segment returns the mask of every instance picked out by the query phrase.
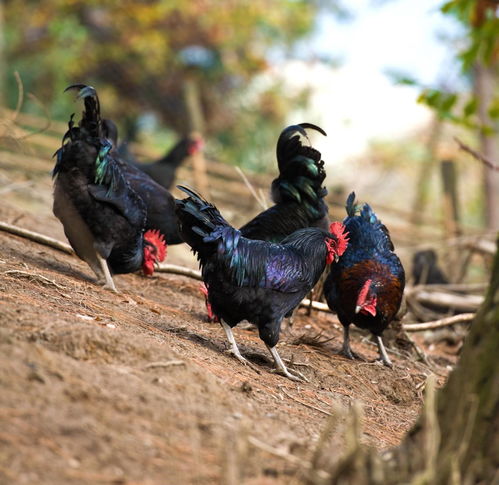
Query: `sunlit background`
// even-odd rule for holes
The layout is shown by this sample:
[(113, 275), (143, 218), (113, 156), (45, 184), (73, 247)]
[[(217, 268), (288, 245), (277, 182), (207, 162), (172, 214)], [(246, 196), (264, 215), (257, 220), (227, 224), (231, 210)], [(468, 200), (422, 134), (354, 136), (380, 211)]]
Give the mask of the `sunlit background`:
[[(1, 91), (5, 107), (50, 120), (52, 124), (65, 121), (77, 108), (72, 95), (62, 93), (66, 86), (77, 81), (94, 85), (99, 93), (104, 114), (118, 123), (120, 138), (134, 148), (162, 152), (191, 130), (200, 131), (206, 140), (205, 154), (212, 197), (220, 192), (211, 169), (215, 162), (241, 167), (246, 173), (276, 174), (275, 145), (280, 131), (288, 124), (306, 121), (320, 125), (329, 136), (311, 135), (312, 143), (322, 151), (327, 167), (331, 211), (334, 217), (343, 217), (342, 205), (347, 194), (354, 189), (361, 200), (370, 201), (409, 256), (414, 249), (441, 240), (478, 234), (499, 228), (498, 173), (459, 148), (455, 137), (497, 164), (497, 117), (499, 110), (497, 87), (497, 3), (492, 1), (391, 0), (319, 1), (282, 0), (220, 1), (211, 0), (129, 1), (48, 0), (43, 2), (4, 0), (0, 52)], [(454, 189), (458, 207), (452, 214), (445, 207), (440, 162), (451, 160), (457, 177)], [(249, 219), (236, 206), (225, 208), (236, 222)], [(12, 150), (7, 127), (3, 130), (4, 149)]]

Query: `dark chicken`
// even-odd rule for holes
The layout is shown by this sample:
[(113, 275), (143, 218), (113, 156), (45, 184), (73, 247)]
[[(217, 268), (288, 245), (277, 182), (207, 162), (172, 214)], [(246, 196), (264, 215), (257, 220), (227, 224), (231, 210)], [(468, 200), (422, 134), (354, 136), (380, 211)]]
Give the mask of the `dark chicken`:
[(349, 358), (354, 358), (349, 341), (349, 327), (352, 323), (361, 328), (370, 330), (376, 337), (381, 359), (385, 365), (392, 366), (380, 335), (394, 318), (400, 307), (405, 283), (405, 275), (401, 262), (394, 252), (394, 248), (387, 229), (381, 222), (368, 204), (364, 204), (356, 216), (358, 209), (355, 204), (355, 193), (352, 192), (348, 197), (346, 205), (347, 216), (343, 222), (349, 234), (349, 242), (348, 247), (338, 264), (333, 266), (325, 282), (325, 294), (328, 305), (337, 315), (344, 328), (344, 339), (342, 353)]
[(202, 277), (209, 291), (209, 300), (214, 314), (218, 316), (231, 346), (231, 351), (241, 362), (246, 363), (246, 359), (240, 354), (231, 329), (244, 319), (258, 326), (260, 336), (272, 355), (278, 372), (293, 380), (300, 380), (297, 373), (293, 373), (286, 368), (276, 349), (282, 319), (291, 312), (316, 283), (326, 266), (339, 258), (346, 249), (347, 241), (342, 223), (332, 223), (329, 232), (319, 228), (309, 228), (298, 230), (277, 244), (243, 237), (240, 231), (230, 226), (215, 207), (187, 188), (179, 186), (190, 197), (176, 201), (181, 233), (184, 239), (198, 256), (202, 270)]
[(414, 285), (425, 284), (448, 284), (448, 280), (438, 265), (437, 256), (434, 250), (430, 249), (428, 250), (422, 250), (415, 253), (412, 260), (412, 271), (413, 283)]
[(192, 156), (202, 150), (204, 146), (204, 142), (202, 138), (199, 134), (194, 133), (183, 138), (159, 160), (149, 163), (139, 163), (129, 152), (126, 144), (122, 144), (118, 147), (118, 151), (128, 163), (148, 174), (155, 182), (169, 190), (174, 182), (176, 170), (188, 157)]
[(116, 291), (111, 273), (130, 273), (142, 268), (145, 274), (153, 274), (155, 262), (164, 260), (166, 252), (166, 244), (162, 235), (156, 229), (144, 232), (147, 214), (145, 201), (130, 186), (118, 160), (112, 154), (112, 144), (108, 137), (112, 137), (101, 120), (99, 102), (93, 87), (78, 84), (71, 86), (65, 90), (78, 90), (78, 97), (84, 100), (85, 109), (79, 125), (75, 127), (72, 114), (61, 148), (56, 152), (57, 161), (53, 171), (54, 180), (54, 213), (63, 224), (65, 233), (76, 254), (87, 263), (106, 288)]
[[(241, 233), (245, 238), (278, 243), (297, 230), (308, 227), (319, 227), (327, 231), (329, 226), (328, 208), (324, 200), (328, 190), (323, 186), (326, 174), (320, 152), (312, 147), (302, 143), (303, 138), (309, 140), (305, 129), (312, 129), (326, 136), (325, 132), (318, 126), (308, 123), (289, 126), (283, 130), (278, 139), (276, 153), (279, 172), (279, 176), (273, 180), (271, 187), (271, 194), (274, 205), (261, 213), (240, 228)], [(206, 287), (202, 290), (206, 299), (207, 309), (209, 304), (209, 298)], [(209, 307), (209, 321), (214, 321), (216, 317)]]
[[(125, 162), (117, 153), (114, 149), (117, 145), (118, 141), (118, 130), (116, 125), (112, 120), (106, 119), (101, 120), (102, 135), (112, 144), (113, 148), (111, 152), (114, 160), (119, 166), (127, 181), (131, 187), (141, 198), (146, 205), (147, 215), (145, 226), (145, 230), (159, 230), (164, 237), (169, 245), (175, 245), (183, 242), (179, 233), (177, 219), (175, 215), (175, 205), (174, 198), (169, 191), (151, 179), (151, 177), (141, 170)], [(98, 97), (94, 88), (91, 88), (97, 103), (99, 103)]]
[(276, 153), (279, 172), (279, 176), (273, 180), (271, 187), (272, 200), (276, 203), (240, 228), (242, 235), (247, 238), (278, 242), (299, 229), (310, 227), (319, 227), (327, 230), (329, 222), (328, 215), (328, 209), (324, 199), (327, 194), (327, 189), (322, 185), (326, 176), (324, 168), (324, 163), (321, 159), (321, 153), (312, 147), (303, 144), (300, 135), (308, 139), (305, 129), (313, 129), (326, 136), (325, 132), (321, 128), (309, 123), (288, 126), (280, 135), (277, 144)]

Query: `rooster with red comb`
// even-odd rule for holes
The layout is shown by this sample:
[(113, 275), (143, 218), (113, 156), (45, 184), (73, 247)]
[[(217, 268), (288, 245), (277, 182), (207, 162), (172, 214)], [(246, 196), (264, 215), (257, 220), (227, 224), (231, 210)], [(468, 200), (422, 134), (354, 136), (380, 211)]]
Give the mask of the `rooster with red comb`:
[(405, 283), (405, 275), (403, 267), (396, 254), (387, 228), (381, 222), (368, 204), (364, 204), (360, 210), (355, 203), (355, 194), (353, 191), (348, 197), (346, 205), (347, 217), (342, 221), (350, 235), (348, 247), (338, 264), (333, 266), (325, 282), (324, 291), (328, 305), (337, 315), (344, 328), (344, 337), (342, 353), (352, 360), (355, 356), (350, 347), (349, 327), (352, 323), (361, 328), (370, 330), (376, 338), (381, 360), (386, 366), (392, 366), (381, 337), (382, 333), (395, 317), (400, 307)]

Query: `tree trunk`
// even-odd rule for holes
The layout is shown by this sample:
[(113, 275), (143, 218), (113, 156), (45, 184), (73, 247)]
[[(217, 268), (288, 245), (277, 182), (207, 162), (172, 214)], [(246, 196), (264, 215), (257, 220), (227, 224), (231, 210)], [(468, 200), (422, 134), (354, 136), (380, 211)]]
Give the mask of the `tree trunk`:
[(443, 125), (442, 120), (435, 114), (425, 152), (426, 159), (420, 162), (419, 171), (417, 176), (416, 189), (412, 206), (411, 217), (411, 224), (419, 225), (423, 222), (426, 208), (429, 198), (431, 177), (438, 159), (437, 156), (437, 148), (441, 137)]
[[(199, 90), (196, 78), (187, 76), (185, 80), (184, 85), (184, 100), (187, 111), (190, 132), (204, 133), (204, 122)], [(196, 188), (204, 197), (209, 198), (208, 188), (209, 188), (207, 173), (206, 162), (202, 151), (199, 151), (192, 156), (194, 181)]]
[[(435, 468), (429, 475), (434, 475), (427, 483), (436, 484), (499, 484), (499, 366), (497, 360), (497, 354), (499, 350), (499, 251), (496, 252), (490, 285), (487, 296), (473, 323), (465, 342), (459, 364), (450, 376), (446, 385), (438, 394), (438, 401), (435, 425), (440, 429), (440, 445), (436, 447)], [(397, 451), (398, 463), (410, 463), (412, 472), (406, 479), (419, 473), (425, 468), (424, 459), (425, 450), (424, 439), (428, 432), (427, 425), (420, 420)]]
[(6, 107), (7, 94), (6, 93), (6, 83), (5, 79), (7, 70), (5, 59), (5, 30), (3, 7), (3, 0), (0, 0), (0, 108)]

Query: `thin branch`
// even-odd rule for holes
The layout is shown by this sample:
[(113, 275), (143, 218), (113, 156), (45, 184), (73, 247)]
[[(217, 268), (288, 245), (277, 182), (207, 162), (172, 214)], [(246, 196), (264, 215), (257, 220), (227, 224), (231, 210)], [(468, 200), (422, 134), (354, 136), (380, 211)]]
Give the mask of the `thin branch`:
[(460, 149), (466, 152), (472, 156), (476, 159), (480, 161), (492, 170), (499, 171), (499, 166), (488, 159), (483, 155), (478, 152), (458, 139), (457, 137), (453, 137), (457, 144), (458, 144)]
[(49, 129), (52, 123), (52, 121), (50, 113), (46, 106), (32, 93), (28, 93), (28, 97), (36, 104), (41, 108), (44, 113), (46, 119), (46, 123), (43, 127), (19, 137), (19, 140), (27, 138), (34, 135), (42, 133)]
[(71, 246), (67, 244), (52, 238), (36, 232), (32, 231), (1, 221), (0, 222), (0, 230), (6, 232), (25, 238), (44, 245), (49, 246), (69, 254), (74, 254), (74, 251)]
[(236, 170), (242, 178), (244, 182), (250, 191), (253, 196), (259, 204), (264, 211), (268, 208), (266, 203), (264, 199), (260, 199), (253, 186), (244, 173), (240, 167), (235, 167)]
[(404, 324), (403, 329), (407, 332), (415, 332), (433, 329), (441, 328), (447, 326), (453, 325), (459, 323), (464, 323), (472, 321), (475, 317), (475, 313), (465, 313), (429, 322), (422, 323), (416, 324)]
[(461, 292), (466, 293), (480, 291), (485, 291), (488, 287), (487, 283), (451, 283), (447, 284), (432, 284), (416, 285), (412, 287), (407, 287), (407, 293), (411, 294), (414, 291), (419, 291), (423, 290), (432, 291), (438, 291)]
[(18, 88), (18, 98), (16, 108), (13, 114), (11, 119), (15, 122), (17, 118), (23, 103), (24, 97), (24, 88), (23, 83), (18, 71), (15, 71), (14, 74)]
[(320, 408), (307, 403), (298, 399), (286, 392), (282, 386), (279, 386), (280, 391), (284, 394), (289, 398), (302, 405), (309, 408), (320, 412), (328, 416), (329, 416), (333, 415), (331, 413)]
[(315, 301), (311, 301), (308, 299), (303, 299), (300, 304), (300, 306), (305, 306), (303, 307), (311, 308), (310, 307), (316, 310), (327, 312), (331, 312), (327, 304), (320, 302)]
[(179, 366), (186, 365), (185, 361), (179, 360), (172, 360), (168, 361), (164, 361), (152, 362), (144, 366), (144, 369), (159, 368), (167, 368), (173, 366)]
[(171, 264), (162, 263), (157, 265), (155, 271), (160, 272), (175, 274), (186, 276), (190, 277), (197, 280), (202, 280), (201, 273), (199, 270), (195, 270), (177, 265)]
[[(308, 469), (312, 469), (313, 467), (312, 463), (301, 459), (298, 457), (287, 452), (273, 447), (261, 441), (255, 437), (249, 435), (248, 442), (255, 447), (272, 455), (276, 456), (302, 468)], [(330, 479), (331, 475), (327, 472), (322, 470), (313, 470), (320, 478), (325, 479)]]
[(18, 270), (9, 270), (2, 273), (8, 275), (24, 277), (34, 280), (38, 281), (45, 285), (51, 285), (57, 288), (63, 290), (67, 288), (58, 284), (54, 281), (49, 279), (42, 275)]

